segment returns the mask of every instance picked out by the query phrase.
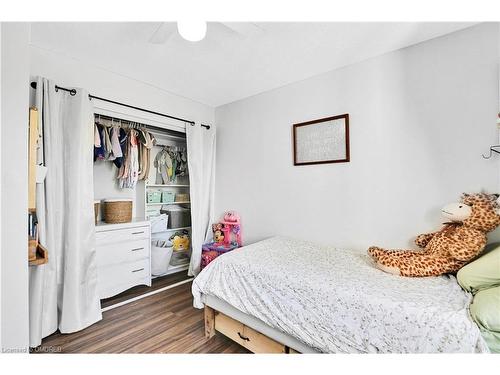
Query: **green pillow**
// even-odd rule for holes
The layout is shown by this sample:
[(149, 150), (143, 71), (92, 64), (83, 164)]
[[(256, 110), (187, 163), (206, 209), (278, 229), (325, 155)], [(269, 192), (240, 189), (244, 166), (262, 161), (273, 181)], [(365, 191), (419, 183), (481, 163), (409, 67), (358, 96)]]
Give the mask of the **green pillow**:
[(481, 290), (476, 293), (470, 306), (470, 313), (473, 319), (477, 324), (491, 352), (500, 353), (500, 286), (490, 288)]
[(497, 243), (495, 246), (491, 246), (484, 255), (459, 270), (457, 274), (457, 279), (462, 288), (474, 294), (473, 300), (470, 306), (470, 313), (473, 319), (477, 324), (491, 352), (500, 353), (500, 247)]
[(479, 258), (460, 269), (457, 274), (457, 278), (458, 282), (464, 290), (468, 291), (474, 294), (478, 291), (486, 288), (490, 288), (496, 286), (500, 286), (500, 245), (496, 244), (492, 247), (490, 245), (486, 253)]

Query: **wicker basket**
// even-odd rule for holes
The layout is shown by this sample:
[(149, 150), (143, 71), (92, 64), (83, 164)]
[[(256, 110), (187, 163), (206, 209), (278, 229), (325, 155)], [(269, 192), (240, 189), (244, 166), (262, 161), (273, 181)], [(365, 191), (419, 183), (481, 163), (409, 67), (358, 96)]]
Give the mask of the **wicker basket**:
[(131, 222), (132, 218), (132, 199), (105, 199), (104, 202), (104, 221), (107, 223), (122, 223)]
[(95, 220), (95, 224), (97, 224), (98, 220), (99, 213), (100, 207), (100, 200), (95, 200), (94, 203), (94, 208)]
[(179, 193), (175, 195), (175, 202), (188, 202), (189, 200), (189, 194), (185, 193)]

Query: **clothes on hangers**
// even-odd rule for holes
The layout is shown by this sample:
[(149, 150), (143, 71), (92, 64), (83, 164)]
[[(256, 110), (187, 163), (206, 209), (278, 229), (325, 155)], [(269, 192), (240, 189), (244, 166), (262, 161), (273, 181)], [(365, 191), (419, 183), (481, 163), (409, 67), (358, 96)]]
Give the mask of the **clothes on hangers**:
[(120, 188), (135, 188), (138, 180), (139, 172), (138, 147), (137, 131), (134, 129), (130, 129), (129, 134), (129, 140), (127, 143), (127, 148), (126, 157), (124, 162), (118, 174), (119, 184)]
[(154, 161), (154, 165), (157, 170), (157, 174), (156, 183), (159, 184), (169, 184), (169, 177), (167, 172), (169, 163), (171, 166), (171, 160), (165, 147), (157, 154)]
[(117, 131), (119, 145), (118, 146), (120, 150), (119, 152), (117, 148), (117, 155), (121, 155), (120, 156), (116, 156), (115, 160), (113, 162), (118, 169), (122, 166), (126, 153), (126, 148), (128, 136), (126, 131), (124, 129), (120, 128), (116, 128), (116, 133)]
[(99, 133), (96, 123), (94, 126), (94, 147), (100, 147), (101, 145)]
[(167, 184), (174, 183), (177, 179), (177, 177), (187, 175), (187, 156), (186, 149), (182, 147), (166, 146), (157, 154), (153, 165), (157, 168), (157, 176), (156, 183)]
[(103, 127), (103, 132), (105, 148), (105, 159), (110, 161), (114, 160), (114, 156), (112, 154), (112, 148), (111, 141), (109, 133), (110, 129), (107, 127)]
[(110, 131), (111, 135), (111, 154), (113, 158), (112, 160), (116, 160), (115, 159), (123, 156), (119, 138), (120, 129), (117, 127), (112, 127)]
[(155, 142), (155, 138), (150, 133), (143, 129), (139, 130), (139, 143), (140, 141), (139, 150), (139, 171), (140, 169), (139, 177), (139, 181), (147, 178), (149, 174), (150, 166), (150, 152)]
[[(156, 143), (155, 137), (141, 125), (129, 122), (122, 126), (121, 121), (119, 126), (111, 120), (111, 125), (102, 123), (96, 118), (94, 127), (95, 131), (94, 138), (94, 160), (112, 161), (118, 169), (117, 178), (119, 188), (135, 188), (137, 182), (148, 178), (151, 167), (151, 150)], [(160, 177), (158, 183), (167, 184), (175, 182), (177, 177), (187, 175), (187, 153), (184, 147), (165, 146), (155, 157), (154, 164)]]
[[(95, 128), (97, 131), (97, 136), (95, 133), (94, 138), (94, 160), (95, 162), (98, 158), (100, 160), (104, 160), (106, 156), (105, 144), (103, 130), (103, 126), (99, 124), (96, 124)], [(99, 138), (99, 142), (96, 142), (97, 138), (98, 136)], [(100, 146), (95, 146), (96, 143), (100, 144), (98, 145)]]

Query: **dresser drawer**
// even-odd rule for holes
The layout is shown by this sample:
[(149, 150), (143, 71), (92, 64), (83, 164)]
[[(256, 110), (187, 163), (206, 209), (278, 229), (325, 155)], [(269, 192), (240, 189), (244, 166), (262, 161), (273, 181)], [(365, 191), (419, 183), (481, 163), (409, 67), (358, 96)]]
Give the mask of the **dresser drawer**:
[(136, 285), (151, 285), (150, 264), (150, 259), (148, 258), (137, 261), (99, 267), (98, 268), (98, 282), (99, 294), (101, 299), (110, 297), (128, 289)]
[(131, 228), (102, 231), (96, 232), (96, 245), (99, 246), (110, 243), (126, 242), (133, 241), (141, 239), (150, 239), (150, 226), (140, 226)]
[(127, 262), (131, 262), (151, 257), (150, 256), (150, 241), (146, 239), (144, 240), (137, 240), (126, 242), (103, 244), (98, 244), (96, 249), (97, 255), (97, 263), (99, 267)]

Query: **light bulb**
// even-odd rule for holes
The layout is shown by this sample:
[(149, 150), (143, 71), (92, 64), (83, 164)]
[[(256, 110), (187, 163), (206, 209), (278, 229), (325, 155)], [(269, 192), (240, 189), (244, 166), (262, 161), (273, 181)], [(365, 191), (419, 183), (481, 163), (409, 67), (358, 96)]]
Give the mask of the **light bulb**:
[(189, 20), (191, 21), (177, 21), (177, 28), (180, 35), (185, 39), (189, 41), (196, 42), (201, 41), (205, 37), (207, 29), (207, 24), (203, 21), (195, 21)]

